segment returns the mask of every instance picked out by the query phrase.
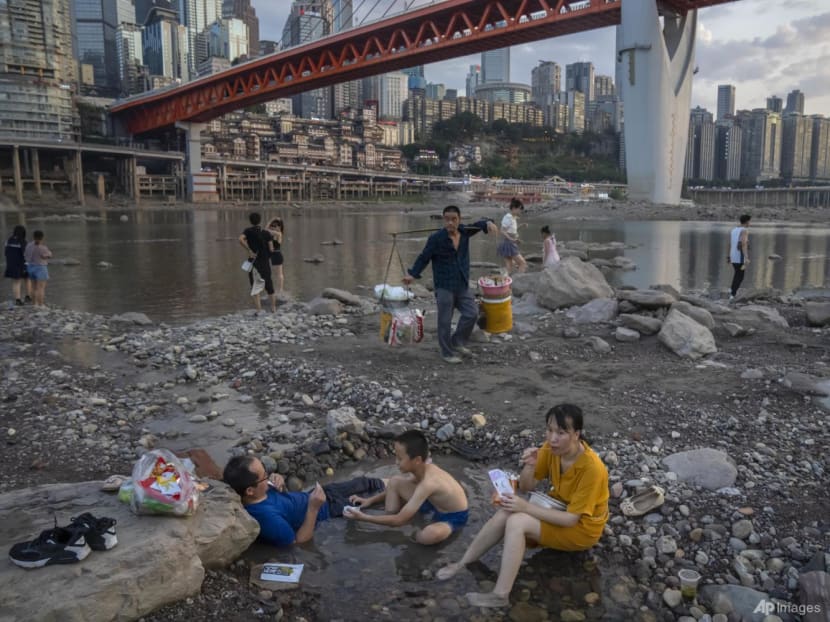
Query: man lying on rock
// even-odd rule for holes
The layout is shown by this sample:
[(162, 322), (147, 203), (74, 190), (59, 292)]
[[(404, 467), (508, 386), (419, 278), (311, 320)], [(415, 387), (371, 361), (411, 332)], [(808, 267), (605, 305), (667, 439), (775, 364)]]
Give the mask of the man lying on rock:
[[(431, 523), (417, 532), (415, 538), (420, 544), (429, 545), (440, 543), (466, 524), (468, 519), (468, 502), (463, 488), (455, 478), (429, 461), (429, 448), (425, 435), (416, 429), (402, 433), (395, 439), (394, 448), (398, 466), (402, 474), (391, 477), (385, 490), (367, 498), (354, 494), (349, 500), (355, 507), (349, 507), (344, 514), (345, 518), (395, 527), (407, 524), (418, 514), (431, 515)], [(363, 511), (373, 505), (384, 501), (385, 514), (369, 514)]]
[(249, 514), (255, 518), (260, 526), (260, 539), (275, 546), (286, 547), (294, 543), (305, 543), (312, 539), (317, 524), (330, 518), (343, 516), (343, 510), (353, 495), (371, 495), (384, 491), (385, 485), (382, 479), (361, 477), (342, 482), (337, 482), (322, 486), (318, 483), (311, 492), (287, 492), (284, 479), (279, 473), (268, 476), (261, 461), (254, 456), (238, 456), (231, 459), (224, 469), (223, 478), (242, 498), (242, 502)]

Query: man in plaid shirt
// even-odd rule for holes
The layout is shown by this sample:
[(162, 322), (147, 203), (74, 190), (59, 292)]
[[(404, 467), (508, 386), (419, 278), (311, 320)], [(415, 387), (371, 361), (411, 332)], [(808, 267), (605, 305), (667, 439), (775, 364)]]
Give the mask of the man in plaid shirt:
[[(481, 220), (471, 225), (460, 225), (460, 211), (458, 207), (450, 205), (443, 210), (444, 228), (429, 237), (424, 248), (403, 280), (407, 285), (420, 276), (431, 260), (437, 308), (438, 339), (443, 360), (450, 364), (460, 364), (462, 360), (458, 355), (470, 356), (472, 352), (465, 346), (478, 317), (478, 308), (469, 286), (470, 261), (469, 256), (469, 238), (480, 231), (494, 234), (499, 231), (494, 222), (488, 219)], [(461, 313), (455, 332), (451, 336), (451, 325), (454, 308)]]

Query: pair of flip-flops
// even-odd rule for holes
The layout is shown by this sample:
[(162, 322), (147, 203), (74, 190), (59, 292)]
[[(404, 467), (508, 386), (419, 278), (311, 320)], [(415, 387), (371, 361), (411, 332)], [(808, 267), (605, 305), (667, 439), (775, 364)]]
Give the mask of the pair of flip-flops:
[(624, 515), (630, 517), (636, 517), (644, 515), (653, 510), (663, 505), (665, 492), (660, 486), (653, 485), (640, 492), (622, 501), (620, 508)]

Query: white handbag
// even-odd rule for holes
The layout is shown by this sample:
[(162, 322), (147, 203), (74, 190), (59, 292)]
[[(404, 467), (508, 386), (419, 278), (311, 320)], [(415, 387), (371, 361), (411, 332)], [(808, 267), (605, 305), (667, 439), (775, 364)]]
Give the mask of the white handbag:
[(251, 272), (254, 266), (254, 263), (250, 260), (245, 259), (241, 265), (242, 272), (243, 271), (249, 273)]

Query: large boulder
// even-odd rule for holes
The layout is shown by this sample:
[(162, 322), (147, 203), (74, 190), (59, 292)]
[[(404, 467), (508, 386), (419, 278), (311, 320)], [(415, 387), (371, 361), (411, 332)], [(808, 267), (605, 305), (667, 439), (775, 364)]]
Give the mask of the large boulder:
[(339, 408), (330, 410), (327, 414), (326, 421), (326, 427), (327, 435), (330, 440), (336, 440), (341, 433), (345, 432), (353, 434), (361, 434), (364, 429), (365, 423), (357, 416), (354, 408), (349, 406), (345, 406)]
[(542, 271), (536, 291), (538, 303), (543, 307), (554, 310), (587, 303), (597, 298), (610, 298), (614, 296), (614, 291), (608, 284), (605, 278), (597, 268), (576, 258), (563, 258), (559, 263)]
[(733, 319), (739, 323), (770, 323), (781, 328), (788, 328), (789, 325), (786, 319), (773, 307), (762, 305), (747, 305), (738, 309), (731, 315), (731, 319)]
[(788, 372), (782, 380), (782, 384), (794, 392), (804, 395), (817, 396), (830, 396), (830, 378), (821, 378), (813, 376), (809, 374), (798, 372)]
[(339, 315), (343, 311), (341, 302), (332, 298), (325, 298), (319, 297), (310, 301), (307, 305), (307, 311), (309, 315)]
[(531, 272), (527, 273), (518, 273), (511, 276), (512, 280), (511, 289), (513, 295), (520, 297), (530, 293), (535, 293), (536, 290), (541, 277), (541, 272)]
[(26, 570), (8, 562), (0, 566), (0, 620), (59, 620), (63, 622), (107, 622), (113, 620), (135, 620), (162, 606), (199, 593), (206, 569), (225, 567), (247, 549), (259, 534), (259, 526), (243, 507), (237, 494), (222, 482), (212, 482), (213, 490), (202, 496), (197, 512), (190, 517), (137, 516), (114, 496), (100, 491), (101, 482), (47, 485), (0, 494), (0, 547), (7, 552), (15, 542), (32, 540), (43, 530), (53, 528), (53, 515), (61, 526), (68, 524), (71, 517), (90, 512), (99, 517), (105, 516), (116, 519), (118, 545), (109, 551), (94, 551), (84, 560), (74, 564), (46, 566), (35, 570)]
[(662, 291), (654, 290), (619, 290), (617, 293), (617, 299), (627, 301), (641, 308), (654, 309), (671, 306), (677, 300), (670, 294)]
[(634, 330), (642, 334), (651, 335), (658, 333), (662, 326), (662, 321), (657, 318), (636, 314), (620, 314), (619, 319), (622, 325), (627, 328)]
[(598, 323), (611, 322), (617, 317), (618, 309), (618, 303), (616, 299), (612, 298), (599, 298), (589, 302), (584, 305), (568, 310), (567, 315), (573, 322), (578, 324), (589, 323)]
[(805, 306), (808, 323), (812, 326), (823, 326), (830, 325), (830, 302), (807, 302)]
[(737, 469), (726, 453), (710, 448), (701, 448), (672, 454), (663, 459), (663, 464), (667, 471), (674, 472), (678, 477), (682, 481), (711, 490), (732, 486), (737, 476)]
[(685, 301), (677, 301), (672, 304), (672, 309), (676, 309), (694, 320), (700, 324), (711, 330), (715, 327), (715, 322), (710, 312), (703, 308), (695, 306)]
[(346, 305), (355, 306), (360, 306), (362, 301), (360, 297), (347, 291), (335, 288), (325, 288), (320, 296), (324, 298), (336, 300)]
[(694, 359), (698, 359), (708, 354), (715, 353), (717, 349), (714, 338), (710, 330), (676, 309), (672, 309), (667, 316), (658, 335), (659, 341), (679, 356)]

